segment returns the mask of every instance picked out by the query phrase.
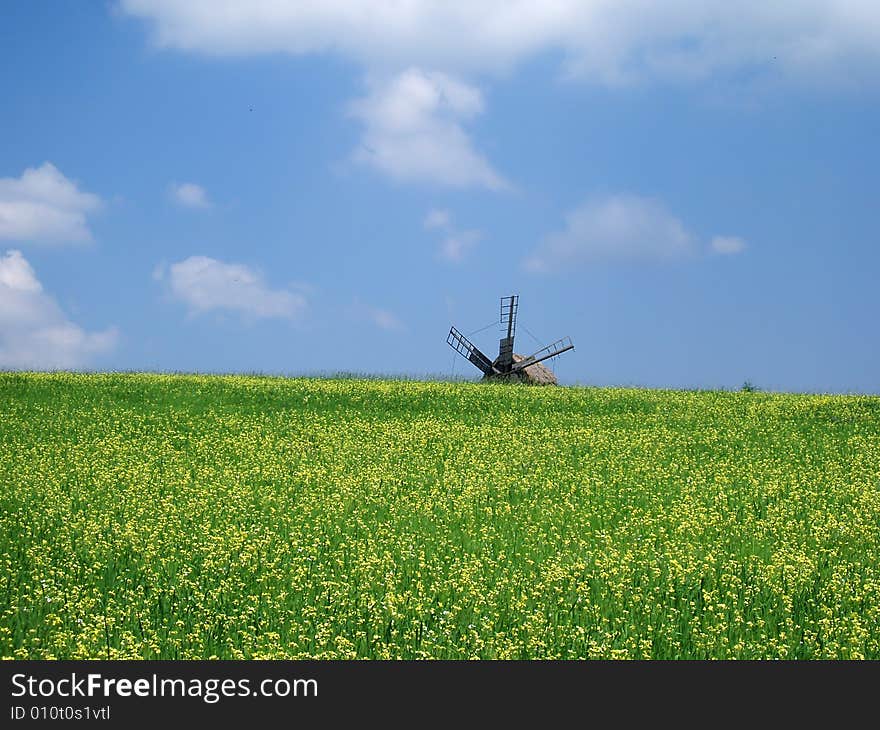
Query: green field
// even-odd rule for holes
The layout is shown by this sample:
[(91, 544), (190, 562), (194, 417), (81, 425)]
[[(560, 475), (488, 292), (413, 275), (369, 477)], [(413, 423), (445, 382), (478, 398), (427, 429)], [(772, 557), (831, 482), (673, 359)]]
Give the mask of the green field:
[(576, 388), (354, 379), (0, 373), (0, 601), (0, 656), (24, 658), (880, 658), (880, 397)]

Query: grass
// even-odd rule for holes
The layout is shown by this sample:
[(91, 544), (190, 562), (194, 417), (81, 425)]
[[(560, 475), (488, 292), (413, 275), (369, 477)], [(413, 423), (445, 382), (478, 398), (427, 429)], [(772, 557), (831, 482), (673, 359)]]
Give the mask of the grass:
[(508, 386), (395, 380), (115, 374), (0, 373), (0, 656), (34, 658), (880, 658), (880, 397)]

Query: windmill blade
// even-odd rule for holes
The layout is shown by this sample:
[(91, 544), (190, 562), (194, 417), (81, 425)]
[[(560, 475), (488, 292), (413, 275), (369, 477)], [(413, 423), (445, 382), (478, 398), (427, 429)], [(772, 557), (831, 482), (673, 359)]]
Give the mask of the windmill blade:
[(573, 344), (570, 337), (565, 337), (542, 348), (526, 358), (512, 365), (511, 372), (517, 372), (537, 363), (565, 352), (574, 348)]
[(447, 338), (447, 343), (460, 354), (475, 365), (486, 375), (498, 374), (498, 371), (493, 366), (492, 361), (483, 353), (461, 333), (454, 327), (452, 327)]
[(507, 335), (500, 340), (497, 364), (498, 369), (502, 372), (510, 372), (513, 364), (513, 345), (515, 336), (516, 318), (518, 307), (518, 295), (513, 295), (501, 298), (500, 315), (500, 321), (502, 325), (507, 325)]
[(516, 321), (519, 295), (512, 295), (510, 296), (501, 298), (500, 319), (501, 325), (508, 325), (507, 337), (512, 338), (515, 336)]

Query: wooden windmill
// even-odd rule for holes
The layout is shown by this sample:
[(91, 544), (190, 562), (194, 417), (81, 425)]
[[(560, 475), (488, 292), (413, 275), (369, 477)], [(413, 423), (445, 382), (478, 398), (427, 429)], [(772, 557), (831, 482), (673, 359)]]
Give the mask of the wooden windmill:
[(506, 335), (500, 340), (498, 357), (493, 361), (481, 351), (464, 335), (453, 326), (448, 334), (447, 343), (484, 373), (484, 378), (507, 378), (533, 382), (557, 383), (555, 377), (544, 366), (535, 367), (544, 360), (554, 357), (574, 348), (570, 338), (566, 337), (552, 343), (527, 356), (522, 356), (514, 353), (514, 343), (519, 295), (501, 297), (500, 320), (502, 327), (506, 325)]

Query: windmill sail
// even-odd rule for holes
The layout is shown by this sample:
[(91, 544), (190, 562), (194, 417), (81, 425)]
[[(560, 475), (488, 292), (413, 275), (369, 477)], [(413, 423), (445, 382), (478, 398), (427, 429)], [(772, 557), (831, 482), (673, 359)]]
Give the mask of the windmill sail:
[(486, 375), (490, 375), (497, 374), (499, 371), (495, 369), (491, 360), (474, 345), (461, 333), (454, 327), (452, 327), (447, 338), (447, 343), (460, 354), (474, 364)]
[(512, 295), (510, 296), (501, 298), (500, 317), (500, 321), (502, 325), (507, 325), (507, 331), (506, 336), (500, 340), (499, 351), (499, 356), (495, 364), (501, 373), (510, 372), (513, 364), (513, 345), (515, 336), (516, 318), (518, 307), (518, 295)]
[(512, 365), (511, 372), (517, 372), (537, 363), (575, 348), (569, 337), (565, 337), (540, 349), (531, 355)]

